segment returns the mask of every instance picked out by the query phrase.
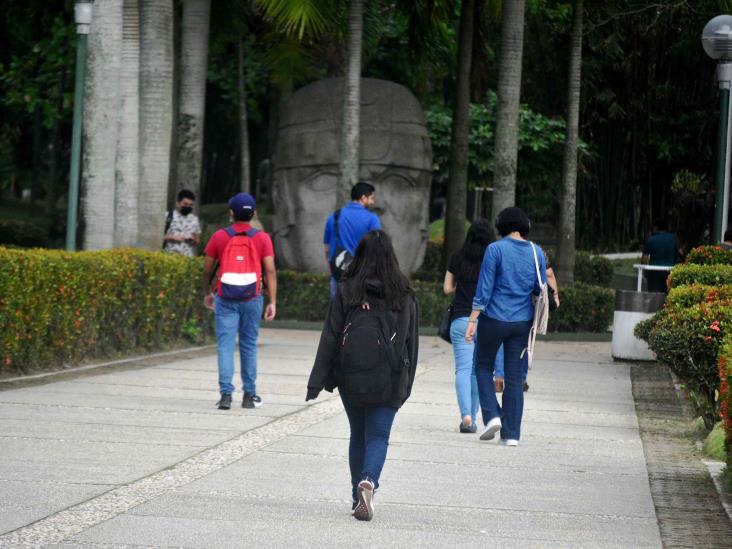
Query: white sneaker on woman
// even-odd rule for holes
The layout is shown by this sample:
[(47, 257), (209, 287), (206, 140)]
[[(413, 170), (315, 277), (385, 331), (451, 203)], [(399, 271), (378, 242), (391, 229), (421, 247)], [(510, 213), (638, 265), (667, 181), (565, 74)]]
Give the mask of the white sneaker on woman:
[(511, 446), (513, 447), (518, 446), (519, 442), (518, 440), (514, 439), (501, 439), (501, 442), (506, 446)]
[(488, 423), (484, 428), (480, 436), (480, 440), (484, 440), (485, 441), (494, 439), (496, 433), (501, 429), (502, 425), (501, 421), (499, 417), (494, 417), (496, 418), (491, 419)]

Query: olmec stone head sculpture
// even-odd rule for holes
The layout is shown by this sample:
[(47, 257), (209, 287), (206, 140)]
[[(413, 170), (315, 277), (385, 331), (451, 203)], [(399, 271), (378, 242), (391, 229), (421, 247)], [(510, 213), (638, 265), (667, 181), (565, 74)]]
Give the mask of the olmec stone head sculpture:
[[(343, 79), (322, 80), (304, 87), (293, 94), (280, 120), (274, 166), (273, 185), (274, 216), (273, 231), (278, 262), (286, 267), (313, 272), (327, 272), (323, 251), (323, 232), (326, 219), (336, 208), (336, 191), (339, 174), (339, 149), (343, 91)], [(383, 227), (392, 237), (401, 268), (407, 275), (421, 266), (426, 245), (432, 156), (425, 118), (419, 102), (405, 87), (391, 82), (375, 79), (362, 79), (361, 102), (360, 165), (359, 178), (376, 186), (376, 213), (380, 216)]]

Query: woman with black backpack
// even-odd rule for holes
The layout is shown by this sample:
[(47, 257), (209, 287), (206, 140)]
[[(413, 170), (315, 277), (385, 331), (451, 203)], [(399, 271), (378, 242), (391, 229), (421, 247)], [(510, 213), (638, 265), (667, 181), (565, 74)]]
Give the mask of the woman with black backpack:
[(444, 279), (443, 288), (445, 294), (454, 294), (450, 315), (450, 334), (454, 352), (455, 364), (455, 386), (461, 418), (459, 433), (476, 433), (477, 429), (476, 419), (479, 403), (478, 391), (473, 357), (475, 346), (473, 342), (465, 340), (465, 335), (485, 251), (488, 245), (495, 241), (495, 234), (491, 223), (485, 219), (476, 219), (470, 227), (462, 247), (451, 256)]
[(373, 516), (373, 498), (386, 457), (390, 433), (396, 413), (410, 395), (414, 379), (418, 354), (418, 320), (416, 299), (407, 279), (400, 270), (391, 240), (384, 231), (369, 231), (360, 242), (345, 276), (338, 284), (335, 298), (330, 303), (313, 368), (309, 379), (306, 400), (316, 399), (322, 389), (329, 391), (338, 388), (350, 424), (349, 463), (352, 483), (353, 515), (357, 520), (371, 520)]

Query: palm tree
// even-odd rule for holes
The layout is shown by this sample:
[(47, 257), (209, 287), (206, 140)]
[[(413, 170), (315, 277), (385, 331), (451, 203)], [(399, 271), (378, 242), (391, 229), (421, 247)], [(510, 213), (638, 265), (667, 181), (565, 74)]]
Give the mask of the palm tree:
[(574, 282), (575, 246), (575, 220), (577, 173), (577, 158), (582, 56), (583, 12), (583, 0), (573, 0), (573, 23), (571, 37), (570, 62), (567, 91), (567, 100), (568, 110), (563, 162), (563, 175), (562, 198), (560, 204), (560, 217), (557, 253), (557, 261), (558, 279), (563, 284), (570, 284)]
[(340, 174), (335, 207), (339, 208), (346, 203), (350, 189), (358, 180), (359, 175), (360, 145), (360, 107), (361, 85), (361, 68), (363, 37), (363, 0), (349, 0), (348, 17), (348, 29), (347, 66), (344, 80), (342, 124), (341, 129)]
[(447, 210), (445, 222), (445, 261), (460, 248), (465, 235), (468, 163), (469, 114), (470, 98), (470, 76), (472, 60), (475, 0), (465, 0), (461, 7), (459, 28), (458, 63), (455, 104), (453, 113), (449, 167), (449, 182), (447, 192)]
[(515, 201), (517, 154), (518, 150), (518, 131), (519, 105), (521, 85), (524, 25), (525, 0), (511, 0), (503, 3), (502, 14), (498, 85), (497, 94), (498, 101), (496, 117), (494, 164), (494, 188), (492, 206), (492, 214), (495, 218), (499, 212), (506, 207), (514, 205)]
[(89, 38), (85, 92), (83, 134), (84, 134), (82, 183), (83, 193), (84, 249), (108, 249), (114, 247), (115, 169), (117, 134), (118, 85), (122, 36), (122, 3), (115, 0), (99, 0), (93, 4), (93, 22)]
[(139, 246), (153, 250), (160, 249), (164, 230), (170, 162), (173, 116), (173, 0), (146, 0), (141, 3), (140, 18), (141, 30), (140, 87), (140, 142), (141, 152), (139, 210)]
[(251, 193), (251, 166), (249, 146), (248, 127), (247, 100), (246, 82), (244, 72), (244, 59), (243, 44), (240, 38), (237, 45), (238, 63), (237, 63), (239, 114), (240, 136), (240, 176), (241, 180), (240, 187), (241, 192)]
[(117, 246), (133, 246), (137, 244), (138, 234), (138, 202), (140, 167), (139, 104), (140, 26), (139, 0), (124, 0), (123, 8), (121, 62), (119, 87), (120, 101), (118, 124), (118, 139), (116, 165), (115, 206), (114, 227)]
[(200, 195), (203, 147), (203, 132), (204, 128), (209, 28), (211, 0), (184, 0), (181, 30), (181, 75), (179, 97), (179, 109), (177, 125), (177, 175), (175, 184), (177, 189), (187, 188)]

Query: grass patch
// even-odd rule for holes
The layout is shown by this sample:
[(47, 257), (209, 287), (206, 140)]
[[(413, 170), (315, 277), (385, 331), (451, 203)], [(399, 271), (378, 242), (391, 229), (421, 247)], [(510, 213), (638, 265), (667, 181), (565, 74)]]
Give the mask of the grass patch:
[(640, 258), (630, 258), (628, 259), (619, 259), (611, 260), (613, 266), (614, 272), (620, 274), (637, 276), (637, 270), (632, 265), (640, 263)]
[(706, 456), (716, 460), (723, 461), (726, 459), (725, 445), (724, 442), (725, 433), (721, 421), (716, 424), (705, 440), (703, 446), (703, 450)]

